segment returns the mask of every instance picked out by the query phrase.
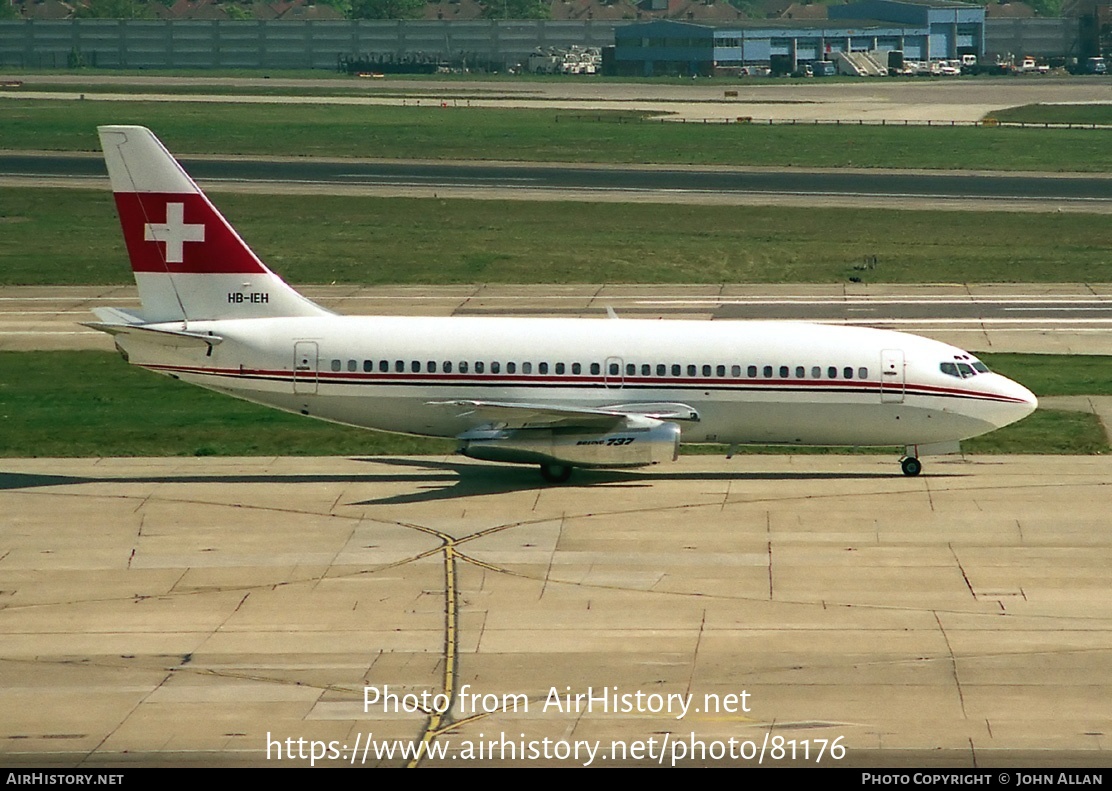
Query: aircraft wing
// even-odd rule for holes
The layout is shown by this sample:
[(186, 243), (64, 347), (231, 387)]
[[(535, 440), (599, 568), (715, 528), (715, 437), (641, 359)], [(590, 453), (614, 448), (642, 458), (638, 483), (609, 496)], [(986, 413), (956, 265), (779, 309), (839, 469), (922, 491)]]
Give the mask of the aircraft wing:
[(675, 403), (637, 403), (584, 407), (508, 402), (469, 400), (428, 402), (432, 405), (458, 409), (458, 417), (474, 417), (477, 422), (484, 422), (503, 427), (522, 428), (589, 427), (603, 428), (638, 418), (647, 418), (657, 420), (674, 420), (699, 421), (698, 412), (688, 405)]

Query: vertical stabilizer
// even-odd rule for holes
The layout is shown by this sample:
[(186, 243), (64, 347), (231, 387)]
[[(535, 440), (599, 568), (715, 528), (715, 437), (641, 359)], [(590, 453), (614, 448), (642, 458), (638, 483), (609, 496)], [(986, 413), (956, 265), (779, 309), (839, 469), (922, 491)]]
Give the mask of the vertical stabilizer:
[(265, 266), (218, 211), (149, 129), (137, 126), (101, 126), (98, 130), (130, 260), (138, 287), (146, 322), (159, 322), (245, 318), (328, 315), (326, 311), (300, 295)]

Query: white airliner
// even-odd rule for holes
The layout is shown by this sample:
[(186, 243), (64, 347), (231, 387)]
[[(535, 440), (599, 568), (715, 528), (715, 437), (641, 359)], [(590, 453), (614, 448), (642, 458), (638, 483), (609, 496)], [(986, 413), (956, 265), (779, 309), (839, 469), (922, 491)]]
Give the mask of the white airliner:
[(137, 126), (105, 126), (98, 129), (142, 306), (140, 311), (100, 308), (92, 327), (112, 334), (121, 353), (132, 364), (253, 402), (348, 425), (426, 436), (457, 438), (460, 453), (477, 459), (538, 464), (546, 481), (565, 481), (575, 467), (637, 467), (675, 459), (680, 442), (704, 443), (906, 447), (902, 471), (917, 476), (921, 455), (959, 451), (958, 442), (1020, 420), (1036, 409), (1036, 397), (1021, 385), (993, 373), (966, 351), (917, 336), (871, 328), (760, 321), (651, 321), (603, 319), (352, 317), (338, 316), (301, 296), (261, 262), (152, 133)]

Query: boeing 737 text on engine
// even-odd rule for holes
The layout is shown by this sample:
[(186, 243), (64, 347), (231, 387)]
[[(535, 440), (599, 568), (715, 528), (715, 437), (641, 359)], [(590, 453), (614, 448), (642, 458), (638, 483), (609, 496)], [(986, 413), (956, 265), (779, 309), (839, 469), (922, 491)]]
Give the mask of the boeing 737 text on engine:
[(111, 334), (128, 362), (210, 389), (283, 410), (359, 427), (457, 440), (461, 454), (478, 459), (537, 464), (547, 481), (565, 481), (574, 467), (638, 467), (676, 459), (679, 442), (851, 446), (904, 446), (902, 469), (909, 476), (921, 472), (920, 454), (958, 451), (958, 441), (1016, 422), (1037, 408), (1032, 392), (993, 372), (964, 350), (916, 336), (871, 328), (760, 321), (650, 321), (601, 319), (340, 317), (304, 298), (263, 264), (150, 131), (137, 126), (105, 126), (98, 130), (142, 306), (140, 311), (100, 308), (92, 327)]

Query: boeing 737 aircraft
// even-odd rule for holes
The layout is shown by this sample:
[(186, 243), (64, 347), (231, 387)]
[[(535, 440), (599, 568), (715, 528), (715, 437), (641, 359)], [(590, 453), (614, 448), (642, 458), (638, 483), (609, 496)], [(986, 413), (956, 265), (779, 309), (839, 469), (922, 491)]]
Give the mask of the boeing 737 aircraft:
[(1036, 396), (1020, 385), (993, 372), (964, 350), (916, 336), (871, 328), (760, 321), (651, 321), (603, 319), (352, 317), (338, 316), (301, 296), (262, 263), (151, 132), (138, 126), (105, 126), (98, 129), (142, 306), (139, 311), (99, 307), (93, 327), (113, 335), (119, 352), (132, 364), (253, 402), (348, 425), (457, 440), (461, 454), (478, 459), (538, 464), (546, 481), (565, 481), (576, 467), (638, 467), (676, 459), (679, 442), (707, 443), (906, 447), (901, 467), (906, 476), (920, 473), (919, 455), (959, 451), (958, 442), (1015, 422), (1036, 410)]

